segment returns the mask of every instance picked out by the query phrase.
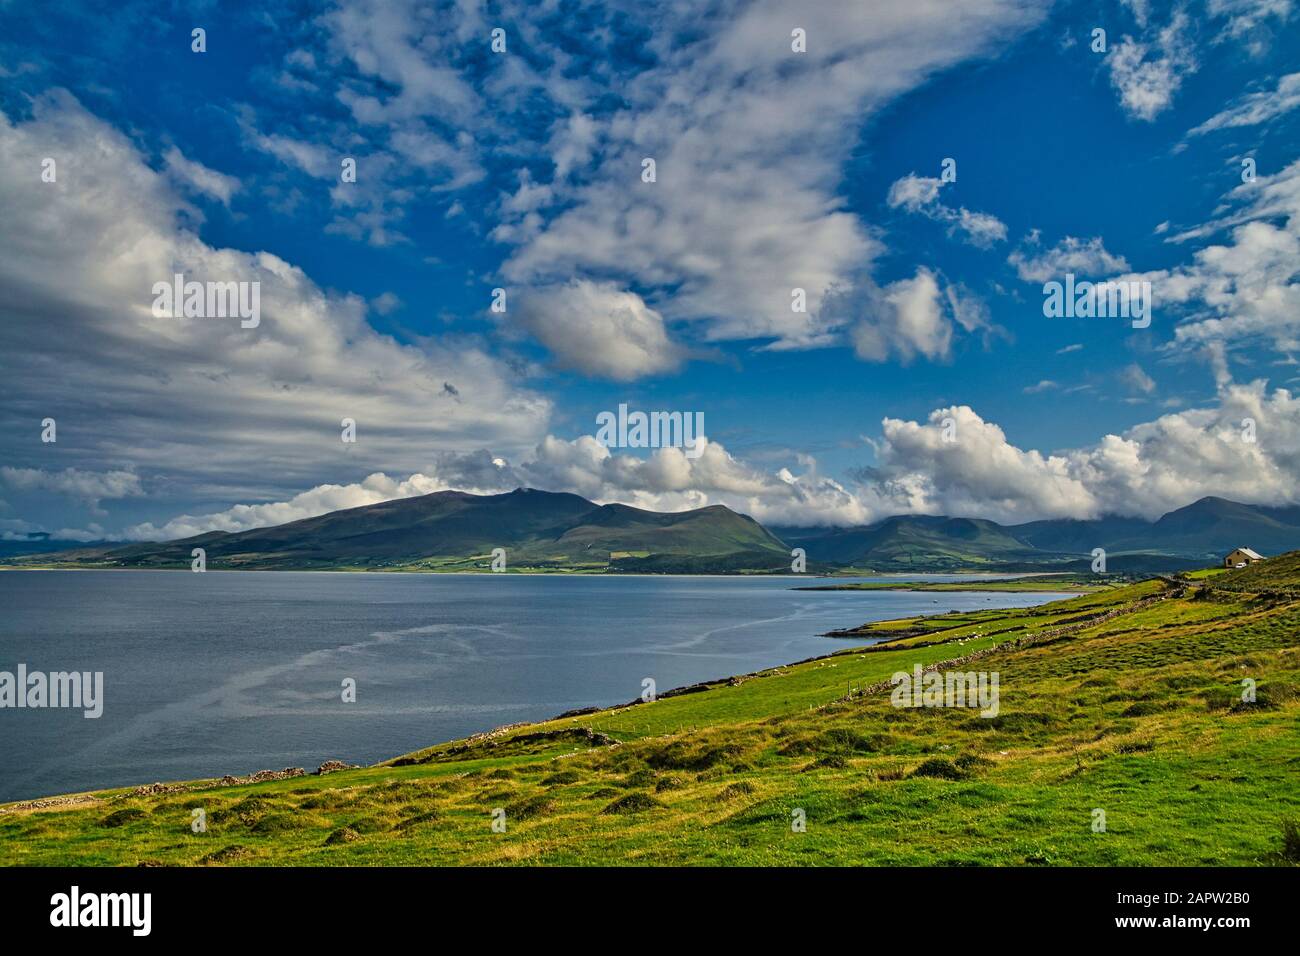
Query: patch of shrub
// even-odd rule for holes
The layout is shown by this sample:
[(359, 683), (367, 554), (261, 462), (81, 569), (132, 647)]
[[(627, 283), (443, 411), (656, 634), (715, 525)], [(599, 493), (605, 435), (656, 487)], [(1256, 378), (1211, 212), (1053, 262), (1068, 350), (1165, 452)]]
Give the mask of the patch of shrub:
[(223, 864), (235, 862), (249, 857), (253, 855), (252, 851), (247, 847), (238, 844), (234, 844), (208, 854), (199, 860), (199, 864)]
[(528, 798), (514, 801), (506, 805), (505, 809), (508, 819), (521, 820), (551, 812), (556, 808), (556, 802), (544, 795), (539, 795)]
[(303, 824), (298, 816), (290, 813), (270, 813), (260, 818), (250, 826), (250, 831), (261, 834), (270, 834), (290, 831), (302, 828)]
[(1119, 744), (1116, 748), (1116, 753), (1121, 754), (1131, 754), (1151, 751), (1155, 749), (1155, 742), (1147, 740), (1139, 740), (1137, 741), (1129, 741)]
[(305, 809), (336, 809), (350, 804), (353, 800), (351, 796), (340, 791), (334, 790), (329, 790), (320, 793), (303, 801), (300, 806)]
[(416, 815), (404, 820), (395, 826), (394, 829), (400, 831), (406, 831), (421, 825), (434, 822), (440, 819), (440, 814), (436, 811), (428, 811)]
[(646, 763), (653, 768), (702, 771), (744, 755), (744, 748), (738, 744), (725, 744), (705, 746), (700, 748), (693, 747), (682, 741), (674, 742), (651, 751), (646, 756)]
[(241, 824), (245, 826), (251, 826), (264, 815), (275, 808), (273, 804), (261, 797), (252, 796), (245, 798), (227, 809), (218, 812), (212, 815), (221, 821), (233, 817)]
[(910, 775), (912, 778), (922, 777), (951, 780), (964, 780), (968, 778), (969, 774), (950, 760), (943, 758), (930, 758), (913, 770)]
[(140, 808), (123, 808), (109, 814), (99, 821), (99, 826), (107, 828), (116, 828), (146, 818), (146, 813)]
[(845, 728), (838, 728), (822, 733), (818, 739), (819, 749), (843, 751), (854, 753), (877, 753), (889, 746), (893, 739), (888, 735), (879, 733), (867, 735)]
[(565, 770), (550, 775), (542, 779), (541, 784), (547, 786), (561, 785), (575, 783), (581, 779), (581, 775), (577, 772), (573, 770)]
[(734, 799), (744, 796), (751, 795), (756, 792), (756, 788), (750, 783), (746, 781), (739, 781), (728, 786), (719, 793), (719, 799), (725, 801)]
[(1291, 863), (1300, 863), (1300, 827), (1295, 820), (1283, 820), (1282, 825), (1282, 858)]
[(341, 827), (331, 832), (325, 840), (325, 845), (336, 845), (355, 842), (362, 838), (360, 834), (350, 827)]
[(820, 769), (845, 769), (848, 765), (848, 761), (846, 757), (841, 754), (833, 753), (822, 756), (808, 766), (807, 770)]
[(664, 808), (664, 804), (648, 794), (638, 791), (634, 791), (615, 800), (602, 809), (601, 814), (621, 814), (641, 812), (658, 808)]
[(643, 768), (630, 774), (624, 778), (620, 785), (625, 788), (639, 788), (651, 785), (656, 780), (656, 774), (648, 768)]
[(973, 753), (964, 753), (954, 759), (954, 765), (960, 769), (966, 771), (973, 771), (987, 767), (992, 765), (992, 761)]

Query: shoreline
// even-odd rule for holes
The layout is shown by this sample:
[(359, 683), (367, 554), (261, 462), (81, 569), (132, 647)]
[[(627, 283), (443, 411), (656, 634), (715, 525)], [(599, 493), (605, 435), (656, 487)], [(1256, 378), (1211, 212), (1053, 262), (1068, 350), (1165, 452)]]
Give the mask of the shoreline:
[[(970, 577), (968, 582), (951, 582), (976, 584), (982, 581), (996, 582), (1029, 577), (1050, 577), (1069, 572), (991, 572), (975, 570), (860, 573), (830, 574), (804, 574), (763, 572), (673, 573), (586, 571), (453, 571), (402, 569), (383, 570), (371, 569), (209, 568), (204, 573), (366, 574), (461, 576), (565, 577), (600, 578), (784, 578), (814, 580), (826, 580), (862, 578), (897, 578), (901, 582), (914, 581), (920, 584), (939, 584), (944, 582), (920, 581), (919, 577), (952, 576)], [(184, 567), (171, 568), (68, 566), (14, 566), (0, 563), (0, 572), (33, 572), (37, 571), (98, 572), (198, 573)], [(837, 586), (796, 587), (791, 590), (855, 590), (851, 583)]]
[[(222, 779), (238, 775), (222, 774), (212, 776), (128, 784), (78, 791), (42, 795), (0, 802), (0, 817), (11, 813), (78, 806), (104, 799), (116, 799), (129, 794), (140, 788), (159, 785), (182, 786), (193, 792), (223, 786)], [(891, 650), (888, 645), (906, 635), (879, 638), (868, 643), (841, 647), (829, 652), (752, 671), (706, 679), (668, 689), (657, 694), (655, 700), (663, 700), (706, 691), (714, 687), (734, 685), (791, 668), (848, 655)], [(354, 769), (371, 770), (388, 766), (412, 754), (477, 740), (509, 730), (546, 725), (558, 721), (618, 712), (646, 703), (640, 697), (622, 703), (584, 706), (546, 717), (488, 728), (468, 735), (435, 742), (367, 764), (355, 765)], [(839, 642), (854, 639), (853, 628), (846, 628), (839, 632), (826, 632), (816, 636)], [(1079, 595), (1062, 591), (1061, 601)], [(987, 608), (991, 611), (1014, 611), (1013, 607)], [(938, 616), (927, 613), (913, 616), (922, 619)], [(901, 618), (856, 625), (862, 627), (867, 624), (910, 619)], [(65, 570), (110, 570), (85, 568)], [(304, 770), (304, 775), (315, 776), (313, 772)], [(645, 577), (662, 577), (662, 575), (637, 575)], [(694, 577), (715, 577), (715, 575), (694, 575)], [(260, 770), (247, 772), (253, 774), (268, 772)], [(1049, 600), (1033, 606), (1052, 604)]]

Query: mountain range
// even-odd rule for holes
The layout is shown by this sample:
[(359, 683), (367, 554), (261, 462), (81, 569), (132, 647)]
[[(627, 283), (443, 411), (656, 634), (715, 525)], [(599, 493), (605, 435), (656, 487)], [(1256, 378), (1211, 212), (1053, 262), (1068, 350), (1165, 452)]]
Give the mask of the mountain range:
[(574, 494), (518, 489), (507, 494), (483, 495), (446, 491), (338, 511), (277, 526), (234, 533), (216, 532), (164, 543), (98, 544), (49, 553), (46, 540), (25, 557), (8, 559), (17, 565), (158, 568), (189, 567), (194, 549), (203, 548), (209, 568), (236, 569), (487, 570), (498, 548), (508, 570), (544, 570), (682, 573), (790, 572), (792, 548), (805, 549), (808, 571), (1088, 570), (1096, 547), (1107, 551), (1107, 571), (1180, 570), (1215, 563), (1227, 551), (1244, 545), (1267, 555), (1300, 548), (1300, 507), (1257, 507), (1210, 496), (1151, 521), (1113, 516), (1090, 520), (1042, 520), (1012, 526), (977, 518), (905, 515), (858, 527), (766, 527), (720, 504), (678, 513), (660, 513), (617, 504), (599, 505)]

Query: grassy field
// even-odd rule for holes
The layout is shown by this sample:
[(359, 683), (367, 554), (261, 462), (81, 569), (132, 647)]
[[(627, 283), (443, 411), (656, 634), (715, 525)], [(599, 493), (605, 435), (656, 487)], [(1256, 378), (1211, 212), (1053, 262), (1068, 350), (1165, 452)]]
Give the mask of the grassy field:
[(874, 581), (802, 586), (794, 589), (811, 591), (834, 590), (874, 590), (940, 592), (962, 592), (966, 591), (1027, 593), (1036, 592), (1064, 592), (1083, 593), (1115, 587), (1114, 583), (1100, 577), (1071, 574), (1047, 574), (994, 580), (946, 581)]
[[(1300, 731), (1300, 556), (1200, 580), (1154, 580), (1029, 609), (948, 614), (864, 626), (856, 635), (892, 641), (663, 696), (656, 701), (503, 730), (407, 755), (379, 766), (254, 784), (185, 783), (166, 793), (103, 792), (46, 808), (0, 807), (0, 861), (9, 864), (349, 865), (448, 864), (1294, 865), (1300, 858)], [(996, 718), (960, 707), (896, 708), (883, 681), (918, 664), (950, 670), (999, 672), (1000, 704)], [(191, 831), (196, 808), (206, 813), (206, 831)], [(1241, 700), (1246, 678), (1256, 682), (1254, 702)]]

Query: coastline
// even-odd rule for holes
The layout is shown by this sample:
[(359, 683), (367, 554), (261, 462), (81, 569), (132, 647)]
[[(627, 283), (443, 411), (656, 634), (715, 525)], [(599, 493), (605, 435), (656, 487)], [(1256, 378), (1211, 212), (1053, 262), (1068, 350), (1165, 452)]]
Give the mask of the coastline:
[[(876, 637), (858, 632), (858, 628), (896, 624), (904, 621), (937, 619), (944, 615), (927, 613), (905, 618), (867, 622), (857, 626), (822, 633), (817, 636), (841, 643), (846, 638), (860, 637), (872, 642), (845, 647), (756, 670), (719, 676), (681, 685), (657, 693), (655, 700), (667, 700), (774, 675), (791, 669), (852, 655), (899, 649), (891, 646), (892, 642), (911, 636), (911, 632)], [(159, 785), (199, 790), (222, 786), (222, 779), (233, 779), (234, 773), (200, 777), (127, 784), (113, 787), (48, 794), (0, 803), (0, 816), (23, 807), (33, 810), (78, 805), (100, 799), (95, 795), (119, 796)], [(384, 758), (372, 764), (352, 765), (353, 769), (372, 770), (388, 766), (410, 755), (450, 747), (528, 727), (541, 727), (558, 721), (617, 714), (645, 703), (640, 697), (622, 703), (583, 706), (550, 716), (492, 727), (463, 736), (435, 742), (414, 750)], [(1026, 609), (1015, 607), (981, 608), (980, 613), (1013, 613)], [(612, 578), (639, 577), (659, 578), (665, 575), (630, 575), (603, 575)], [(719, 575), (675, 575), (674, 577), (714, 578)], [(176, 569), (110, 569), (123, 570), (180, 571)], [(1068, 600), (1072, 592), (1060, 591), (1061, 600)], [(60, 570), (111, 570), (91, 568), (68, 568)], [(243, 773), (268, 773), (281, 771), (258, 770)], [(448, 574), (474, 574), (470, 572), (440, 572)], [(284, 768), (299, 770), (308, 775), (312, 773), (301, 768)], [(765, 575), (761, 577), (786, 577), (782, 575)], [(1047, 606), (1050, 601), (1029, 608)]]
[[(21, 866), (422, 866), (695, 864), (954, 865), (953, 832), (967, 834), (959, 862), (987, 865), (1175, 865), (1215, 859), (1221, 866), (1284, 862), (1277, 795), (1286, 785), (1297, 698), (1289, 695), (1300, 601), (1261, 598), (1289, 570), (1263, 580), (1231, 578), (1241, 589), (1167, 577), (1022, 608), (927, 614), (885, 622), (892, 638), (863, 648), (861, 641), (796, 662), (674, 688), (652, 698), (561, 712), (550, 719), (510, 723), (355, 768), (328, 762), (312, 774), (295, 767), (225, 778), (104, 789), (6, 803), (0, 823), (4, 862)], [(890, 688), (918, 672), (1000, 672), (1003, 697), (988, 721), (961, 703), (932, 708), (898, 704)], [(1222, 766), (1245, 759), (1259, 771), (1232, 783), (1233, 816), (1187, 815), (1187, 781), (1199, 784), (1212, 804), (1227, 794)], [(1260, 707), (1243, 705), (1232, 682), (1244, 651), (1276, 679), (1260, 686)], [(1095, 806), (1098, 787), (1106, 788), (1117, 837), (1100, 840), (1078, 808)], [(191, 828), (194, 808), (206, 810), (208, 829)], [(800, 808), (807, 812), (807, 833), (790, 827)], [(935, 817), (935, 806), (955, 801), (960, 809)]]

